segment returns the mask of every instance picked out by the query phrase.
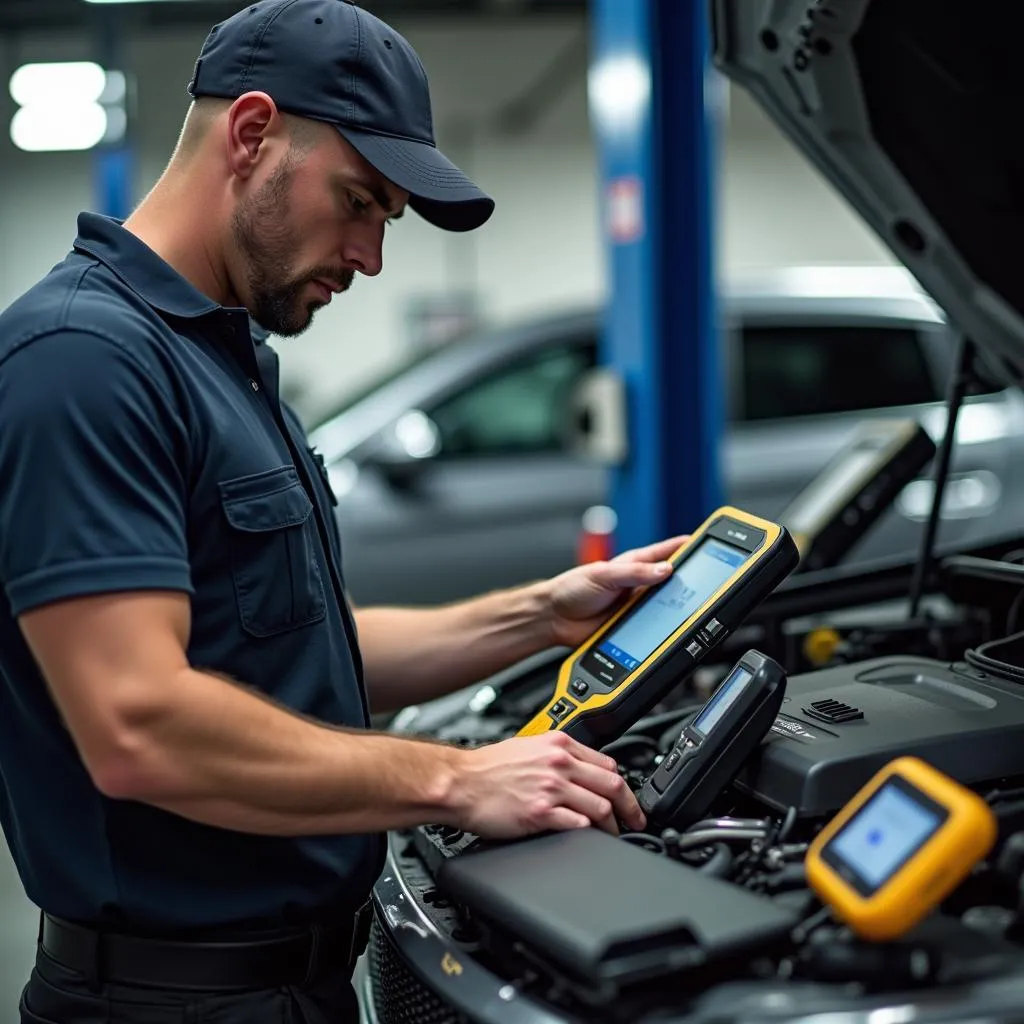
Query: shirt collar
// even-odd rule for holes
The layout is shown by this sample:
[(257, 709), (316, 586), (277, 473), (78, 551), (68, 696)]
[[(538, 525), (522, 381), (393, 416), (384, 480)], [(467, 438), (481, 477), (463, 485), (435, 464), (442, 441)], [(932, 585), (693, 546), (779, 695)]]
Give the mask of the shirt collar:
[(123, 221), (91, 213), (81, 213), (78, 219), (78, 235), (73, 248), (99, 260), (150, 306), (170, 315), (185, 318), (197, 318), (223, 308), (215, 301), (198, 290), (136, 236), (123, 227)]

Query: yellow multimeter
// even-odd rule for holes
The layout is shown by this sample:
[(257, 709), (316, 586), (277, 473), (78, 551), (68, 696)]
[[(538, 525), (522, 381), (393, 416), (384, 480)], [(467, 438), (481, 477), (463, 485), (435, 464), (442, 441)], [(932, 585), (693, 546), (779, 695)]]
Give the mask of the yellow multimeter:
[(832, 907), (837, 916), (862, 938), (878, 941), (892, 940), (906, 933), (949, 894), (993, 847), (997, 833), (996, 817), (984, 800), (930, 765), (914, 757), (900, 757), (879, 771), (816, 837), (806, 855), (807, 880), (822, 901)]
[(682, 679), (794, 569), (799, 559), (796, 547), (784, 527), (731, 507), (723, 507), (712, 514), (670, 558), (675, 570), (665, 581), (637, 592), (609, 620), (562, 664), (554, 693), (546, 705), (518, 733), (522, 736), (560, 730), (594, 748), (621, 735)]

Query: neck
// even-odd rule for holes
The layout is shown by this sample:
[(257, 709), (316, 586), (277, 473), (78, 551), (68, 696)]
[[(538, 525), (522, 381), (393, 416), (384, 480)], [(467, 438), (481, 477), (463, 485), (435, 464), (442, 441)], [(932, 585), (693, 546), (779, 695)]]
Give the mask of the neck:
[(213, 183), (196, 180), (196, 176), (171, 166), (125, 222), (124, 227), (135, 235), (202, 293), (223, 305), (239, 305), (231, 284), (224, 253), (221, 220), (216, 210), (217, 192)]

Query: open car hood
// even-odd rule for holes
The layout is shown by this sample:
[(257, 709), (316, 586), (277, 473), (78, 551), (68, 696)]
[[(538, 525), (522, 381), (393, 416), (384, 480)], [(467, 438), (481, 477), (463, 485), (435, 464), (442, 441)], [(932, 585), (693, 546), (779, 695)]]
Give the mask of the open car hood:
[(749, 91), (782, 130), (844, 196), (945, 311), (951, 323), (975, 342), (991, 375), (1020, 383), (1024, 378), (1024, 79), (1021, 69), (1024, 7), (1020, 0), (994, 0), (983, 5), (935, 0), (710, 0), (714, 63), (733, 81)]

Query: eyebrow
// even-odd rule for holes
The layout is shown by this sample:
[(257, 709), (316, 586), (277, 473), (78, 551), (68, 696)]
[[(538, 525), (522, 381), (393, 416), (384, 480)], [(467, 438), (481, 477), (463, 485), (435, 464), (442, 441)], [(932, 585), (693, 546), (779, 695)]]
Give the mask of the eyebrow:
[(360, 176), (352, 175), (335, 175), (334, 180), (334, 185), (344, 187), (352, 183), (368, 191), (374, 200), (387, 214), (390, 220), (400, 219), (404, 213), (404, 208), (391, 212), (391, 199), (383, 188)]

